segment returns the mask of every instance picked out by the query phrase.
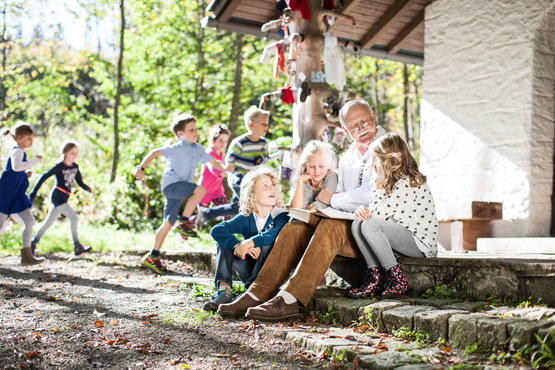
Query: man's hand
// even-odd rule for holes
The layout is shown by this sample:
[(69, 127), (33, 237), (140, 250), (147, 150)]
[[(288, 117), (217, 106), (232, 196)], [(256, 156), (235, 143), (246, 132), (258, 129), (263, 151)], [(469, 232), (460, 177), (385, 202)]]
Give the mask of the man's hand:
[(364, 206), (359, 206), (355, 212), (355, 220), (360, 221), (360, 222), (365, 221), (369, 216), (370, 218), (370, 210)]
[(335, 193), (330, 190), (326, 188), (323, 188), (319, 193), (316, 198), (316, 201), (319, 201), (327, 205), (330, 205), (331, 203), (331, 198)]

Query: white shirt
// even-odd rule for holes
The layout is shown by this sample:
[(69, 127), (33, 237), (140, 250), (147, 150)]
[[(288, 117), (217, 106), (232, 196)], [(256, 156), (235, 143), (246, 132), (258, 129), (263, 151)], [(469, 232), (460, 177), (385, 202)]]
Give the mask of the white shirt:
[(11, 160), (11, 164), (13, 171), (18, 172), (27, 170), (40, 163), (41, 160), (37, 157), (35, 157), (29, 161), (25, 162), (23, 161), (24, 155), (24, 150), (18, 147), (12, 151), (10, 156)]
[(394, 186), (391, 193), (386, 196), (384, 189), (374, 189), (371, 194), (370, 205), (371, 217), (387, 220), (391, 220), (403, 226), (412, 233), (418, 247), (427, 257), (435, 257), (437, 254), (437, 242), (438, 224), (434, 201), (428, 185), (424, 184), (417, 187), (410, 187), (409, 181), (405, 178), (401, 178)]
[(269, 213), (266, 217), (262, 218), (258, 216), (257, 216), (256, 212), (253, 212), (254, 216), (254, 217), (258, 231), (259, 232), (261, 232), (263, 229), (265, 225), (270, 214)]
[[(363, 155), (358, 149), (354, 142), (347, 151), (342, 156), (339, 162), (338, 169), (338, 178), (337, 193), (331, 197), (331, 207), (337, 209), (348, 212), (353, 212), (361, 205), (368, 206), (368, 196), (375, 187), (375, 183), (370, 177), (369, 166), (371, 159), (371, 155), (369, 150)], [(380, 126), (377, 126), (377, 131), (374, 140), (387, 132)], [(362, 185), (360, 179), (361, 170), (362, 172)]]

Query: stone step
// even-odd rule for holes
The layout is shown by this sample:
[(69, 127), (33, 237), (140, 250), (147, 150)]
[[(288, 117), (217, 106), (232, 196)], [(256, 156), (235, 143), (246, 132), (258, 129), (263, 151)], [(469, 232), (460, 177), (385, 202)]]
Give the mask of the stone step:
[(520, 238), (477, 238), (477, 250), (480, 253), (495, 254), (551, 254), (555, 256), (555, 238), (548, 237), (542, 238), (529, 238), (524, 237)]

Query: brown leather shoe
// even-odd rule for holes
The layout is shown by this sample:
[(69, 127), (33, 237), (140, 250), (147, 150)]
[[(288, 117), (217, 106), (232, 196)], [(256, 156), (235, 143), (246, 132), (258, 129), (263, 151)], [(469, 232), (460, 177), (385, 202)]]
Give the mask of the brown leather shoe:
[(286, 304), (282, 296), (276, 296), (265, 303), (248, 309), (246, 313), (245, 317), (249, 319), (254, 319), (264, 321), (277, 321), (289, 319), (294, 319), (299, 317), (299, 310), (298, 303)]
[(225, 304), (220, 304), (217, 311), (219, 315), (229, 316), (244, 315), (250, 307), (258, 306), (263, 303), (254, 299), (249, 295), (245, 293), (236, 298), (233, 302)]

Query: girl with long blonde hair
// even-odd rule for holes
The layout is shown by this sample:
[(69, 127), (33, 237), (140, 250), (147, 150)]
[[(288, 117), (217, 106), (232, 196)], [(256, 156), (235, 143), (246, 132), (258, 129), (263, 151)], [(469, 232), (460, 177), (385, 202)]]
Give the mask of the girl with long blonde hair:
[(416, 160), (412, 157), (406, 144), (400, 136), (394, 133), (388, 133), (371, 144), (372, 163), (376, 186), (371, 195), (369, 207), (361, 206), (355, 211), (355, 220), (352, 225), (352, 231), (358, 246), (366, 261), (368, 268), (366, 281), (360, 288), (352, 289), (348, 296), (355, 298), (364, 298), (380, 294), (382, 298), (393, 298), (405, 295), (412, 290), (397, 261), (395, 256), (422, 257), (435, 257), (437, 253), (437, 239), (438, 225), (433, 198), (424, 175), (420, 173)]

